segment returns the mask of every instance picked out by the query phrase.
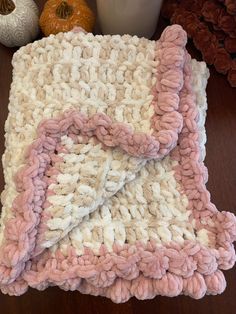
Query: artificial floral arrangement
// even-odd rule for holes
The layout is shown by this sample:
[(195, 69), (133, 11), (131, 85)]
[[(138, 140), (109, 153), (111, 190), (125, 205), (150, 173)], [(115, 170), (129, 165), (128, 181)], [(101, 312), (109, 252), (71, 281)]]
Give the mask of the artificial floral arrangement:
[(162, 12), (163, 16), (169, 19), (173, 23), (181, 24), (192, 40), (196, 48), (201, 51), (202, 57), (209, 65), (213, 65), (218, 72), (226, 75), (229, 82), (232, 87), (236, 87), (236, 61), (235, 57), (236, 49), (236, 1), (232, 0), (165, 0)]

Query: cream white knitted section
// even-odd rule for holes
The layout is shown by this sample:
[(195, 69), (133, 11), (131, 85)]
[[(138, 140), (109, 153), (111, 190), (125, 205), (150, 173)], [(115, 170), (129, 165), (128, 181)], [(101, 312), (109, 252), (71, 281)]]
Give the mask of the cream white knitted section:
[(51, 205), (44, 210), (53, 217), (47, 221), (48, 230), (45, 233), (45, 240), (44, 247), (49, 247), (60, 238), (67, 234), (75, 225), (79, 224), (84, 216), (93, 211), (105, 200), (115, 194), (118, 190), (122, 188), (125, 183), (135, 178), (135, 174), (145, 164), (145, 160), (134, 158), (124, 153), (119, 149), (112, 149), (104, 150), (100, 143), (95, 143), (92, 138), (88, 144), (74, 144), (72, 140), (67, 136), (63, 136), (62, 143), (70, 150), (70, 154), (59, 153), (59, 156), (63, 158), (63, 162), (59, 162), (55, 164), (56, 168), (60, 171), (60, 174), (55, 176), (56, 182), (49, 185), (49, 190), (53, 191), (54, 195), (47, 196), (47, 200)]
[(200, 132), (199, 133), (199, 141), (201, 149), (200, 161), (204, 161), (206, 155), (206, 151), (205, 144), (207, 139), (206, 136), (206, 131), (205, 126), (206, 116), (207, 106), (206, 89), (207, 83), (209, 76), (209, 71), (206, 66), (206, 62), (199, 62), (193, 58), (192, 63), (192, 68), (194, 73), (196, 73), (193, 77), (193, 89), (195, 93), (196, 97), (196, 101), (199, 109), (199, 114), (198, 127)]
[[(150, 121), (154, 111), (151, 105), (153, 98), (151, 90), (156, 80), (155, 75), (158, 62), (154, 61), (156, 42), (129, 36), (95, 36), (91, 34), (75, 33), (70, 32), (48, 37), (19, 49), (13, 58), (13, 80), (11, 88), (9, 108), (9, 115), (5, 125), (6, 150), (3, 156), (3, 165), (5, 181), (5, 188), (2, 194), (3, 211), (1, 219), (0, 244), (2, 239), (2, 233), (4, 229), (4, 220), (11, 216), (11, 208), (13, 200), (17, 194), (13, 178), (17, 171), (25, 162), (25, 149), (36, 137), (36, 130), (37, 126), (43, 118), (58, 117), (64, 110), (75, 108), (89, 116), (97, 112), (104, 112), (115, 121), (128, 123), (136, 131), (151, 133)], [(104, 201), (105, 197), (115, 193), (126, 182), (133, 179), (136, 173), (146, 161), (132, 158), (118, 150), (105, 149), (91, 141), (84, 148), (85, 153), (80, 172), (80, 180), (83, 171), (92, 165), (87, 161), (100, 156), (102, 161), (98, 168), (93, 169), (93, 180), (84, 190), (91, 192), (92, 197), (84, 207), (84, 214), (87, 214)], [(46, 235), (47, 242), (44, 246), (50, 246), (73, 227), (76, 216), (69, 217), (73, 211), (68, 211), (68, 215), (64, 215), (61, 221), (49, 220), (48, 225), (49, 231)], [(105, 179), (108, 175), (110, 179), (104, 187)], [(117, 158), (122, 166), (117, 166)], [(62, 197), (58, 197), (57, 204)]]

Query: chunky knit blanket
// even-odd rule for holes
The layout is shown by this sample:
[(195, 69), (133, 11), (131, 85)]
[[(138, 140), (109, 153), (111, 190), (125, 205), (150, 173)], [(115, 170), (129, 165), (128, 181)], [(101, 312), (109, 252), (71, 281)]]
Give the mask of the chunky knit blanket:
[(175, 296), (183, 294), (199, 299), (206, 294), (219, 294), (225, 289), (226, 283), (222, 270), (231, 268), (236, 260), (233, 242), (236, 238), (236, 219), (232, 213), (218, 211), (210, 201), (210, 195), (205, 186), (207, 179), (207, 170), (203, 163), (205, 155), (205, 144), (206, 88), (208, 73), (205, 63), (192, 60), (185, 49), (186, 34), (179, 25), (166, 28), (158, 42), (130, 36), (96, 36), (89, 34), (71, 32), (50, 36), (19, 49), (13, 57), (13, 80), (11, 88), (8, 118), (5, 127), (6, 148), (3, 158), (5, 188), (2, 194), (2, 208), (0, 238), (0, 287), (3, 293), (19, 295), (31, 287), (41, 290), (54, 285), (66, 290), (78, 290), (83, 293), (106, 296), (117, 302), (124, 302), (133, 296), (139, 299), (152, 298), (156, 295)]

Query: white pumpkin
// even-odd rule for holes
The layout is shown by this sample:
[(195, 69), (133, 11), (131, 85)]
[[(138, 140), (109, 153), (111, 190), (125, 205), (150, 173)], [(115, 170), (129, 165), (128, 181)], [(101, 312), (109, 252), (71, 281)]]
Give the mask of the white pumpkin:
[(10, 47), (17, 46), (22, 46), (30, 42), (36, 38), (39, 32), (38, 19), (39, 21), (39, 13), (38, 8), (34, 1), (30, 0), (0, 0), (0, 42), (6, 46)]

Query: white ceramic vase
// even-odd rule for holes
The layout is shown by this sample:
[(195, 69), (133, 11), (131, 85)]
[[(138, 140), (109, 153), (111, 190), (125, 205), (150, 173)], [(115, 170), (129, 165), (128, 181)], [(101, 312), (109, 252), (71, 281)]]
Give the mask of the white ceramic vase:
[(38, 18), (39, 12), (37, 6), (33, 0), (10, 0), (12, 1), (4, 0), (0, 0), (0, 42), (6, 46), (11, 47), (18, 46), (22, 46), (34, 40), (37, 36), (39, 32)]
[(155, 31), (160, 11), (162, 0), (97, 0), (98, 15), (101, 29), (103, 34), (124, 34), (137, 35), (138, 37), (142, 37), (151, 38)]

